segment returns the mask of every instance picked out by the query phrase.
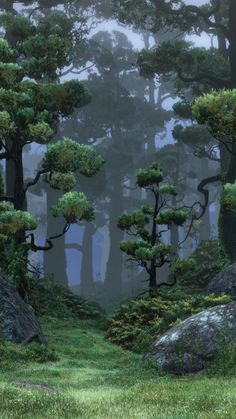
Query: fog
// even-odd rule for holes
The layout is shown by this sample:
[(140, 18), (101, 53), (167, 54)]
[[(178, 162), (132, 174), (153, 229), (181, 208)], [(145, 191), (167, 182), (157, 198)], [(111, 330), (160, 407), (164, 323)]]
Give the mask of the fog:
[[(134, 210), (135, 205), (140, 206), (149, 199), (144, 194), (132, 189), (138, 169), (153, 161), (161, 162), (166, 159), (162, 155), (168, 147), (178, 150), (178, 146), (171, 132), (179, 120), (172, 110), (172, 105), (180, 100), (179, 95), (176, 91), (173, 80), (167, 80), (163, 77), (150, 79), (141, 76), (137, 67), (138, 53), (147, 46), (152, 50), (163, 35), (149, 33), (120, 23), (112, 15), (107, 16), (107, 10), (99, 10), (99, 17), (95, 8), (94, 16), (88, 20), (88, 27), (93, 22), (92, 28), (85, 36), (88, 42), (92, 40), (99, 46), (94, 57), (89, 58), (89, 51), (81, 50), (79, 45), (75, 47), (75, 70), (86, 68), (93, 58), (94, 66), (77, 75), (69, 72), (60, 78), (60, 82), (76, 78), (87, 85), (92, 94), (92, 103), (76, 111), (72, 117), (61, 120), (56, 137), (68, 136), (83, 144), (91, 144), (104, 156), (106, 163), (100, 174), (93, 179), (78, 178), (78, 190), (84, 190), (95, 207), (96, 218), (91, 225), (72, 225), (64, 238), (58, 240), (51, 252), (31, 254), (31, 263), (40, 268), (41, 273), (71, 287), (76, 292), (83, 296), (106, 304), (108, 300), (116, 299), (123, 300), (128, 297), (137, 295), (147, 287), (145, 273), (143, 269), (127, 262), (127, 257), (120, 252), (119, 243), (125, 235), (116, 228), (118, 212)], [(185, 152), (179, 151), (179, 174), (176, 179), (181, 192), (182, 204), (188, 205), (200, 198), (196, 188), (202, 179), (216, 172), (219, 163), (196, 157), (188, 145), (184, 145)], [(50, 207), (55, 204), (60, 194), (48, 188), (42, 180), (40, 187), (35, 187), (28, 196), (28, 210), (38, 217), (37, 242), (43, 244), (47, 236), (60, 230), (63, 221), (54, 219), (50, 214)], [(187, 257), (194, 251), (202, 239), (215, 239), (217, 235), (217, 224), (219, 205), (215, 198), (219, 192), (219, 188), (211, 187), (210, 192), (210, 203), (204, 217), (178, 251), (180, 257)], [(47, 146), (34, 144), (24, 153), (24, 165), (27, 178), (34, 177)], [(181, 39), (193, 42), (195, 46), (209, 48), (218, 46), (217, 37), (201, 32), (201, 35), (184, 33), (180, 34)], [(40, 8), (34, 12), (47, 14), (50, 9), (50, 0), (46, 7), (41, 10), (38, 2), (26, 6), (23, 2), (15, 2), (14, 7), (16, 12), (27, 16), (34, 6)], [(71, 10), (68, 4), (58, 8), (73, 17), (73, 13), (87, 14), (86, 2), (74, 2), (75, 6)], [(166, 266), (158, 271), (158, 281), (168, 280), (169, 270)], [(134, 120), (127, 104), (130, 99), (135, 100), (133, 105), (137, 116)], [(184, 238), (186, 232), (181, 226), (177, 232), (180, 243)], [(166, 30), (165, 37), (171, 41), (176, 38), (173, 32)], [(186, 1), (186, 4), (203, 5), (206, 1)], [(107, 57), (99, 55), (99, 48), (107, 53)], [(171, 232), (165, 238), (166, 243), (171, 241)], [(127, 106), (127, 114), (122, 113), (122, 106)], [(150, 112), (154, 115), (148, 123)], [(194, 171), (193, 178), (188, 175)], [(189, 121), (182, 121), (186, 126)]]

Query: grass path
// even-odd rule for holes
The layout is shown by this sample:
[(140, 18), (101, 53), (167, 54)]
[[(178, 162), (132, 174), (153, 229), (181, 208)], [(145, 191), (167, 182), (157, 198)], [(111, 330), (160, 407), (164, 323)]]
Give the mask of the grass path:
[[(157, 371), (149, 365), (144, 364), (139, 356), (123, 350), (105, 341), (102, 334), (96, 330), (91, 322), (61, 322), (50, 319), (44, 328), (50, 344), (56, 350), (60, 357), (59, 361), (45, 364), (29, 363), (19, 365), (10, 371), (2, 371), (0, 375), (0, 419), (19, 419), (23, 418), (38, 419), (73, 419), (77, 418), (92, 419), (98, 418), (115, 419), (188, 419), (192, 418), (217, 419), (236, 419), (236, 378), (215, 378), (197, 377), (180, 379), (158, 375)], [(42, 384), (53, 387), (56, 391), (51, 392), (43, 388), (32, 387), (19, 388), (14, 386), (12, 382), (22, 382)]]

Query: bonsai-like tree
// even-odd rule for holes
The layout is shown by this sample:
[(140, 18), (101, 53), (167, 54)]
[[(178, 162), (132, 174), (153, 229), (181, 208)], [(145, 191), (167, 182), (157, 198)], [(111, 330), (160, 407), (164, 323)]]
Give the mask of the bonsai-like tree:
[[(15, 52), (10, 46), (7, 40), (1, 38), (0, 43), (0, 154), (0, 159), (4, 161), (11, 159), (14, 163), (14, 184), (12, 196), (7, 195), (1, 181), (0, 202), (0, 239), (1, 267), (11, 274), (18, 283), (19, 292), (23, 295), (27, 286), (26, 279), (26, 265), (29, 251), (48, 250), (53, 247), (53, 240), (66, 233), (71, 224), (84, 220), (89, 222), (93, 217), (93, 208), (83, 193), (73, 191), (76, 181), (77, 172), (83, 175), (90, 177), (97, 173), (103, 164), (103, 159), (92, 147), (81, 145), (69, 138), (64, 138), (48, 146), (47, 150), (42, 160), (41, 166), (32, 180), (25, 183), (24, 176), (23, 154), (25, 146), (34, 143), (47, 145), (52, 140), (59, 119), (69, 116), (76, 108), (84, 105), (90, 101), (90, 95), (86, 88), (78, 81), (74, 80), (62, 84), (54, 83), (37, 83), (32, 73), (31, 65), (18, 64)], [(35, 236), (33, 232), (37, 226), (37, 220), (27, 212), (26, 196), (30, 188), (38, 183), (41, 177), (53, 188), (62, 190), (64, 194), (60, 198), (56, 206), (52, 210), (55, 217), (62, 215), (66, 221), (62, 233), (47, 238), (45, 246), (37, 245)]]
[(118, 220), (118, 227), (134, 239), (123, 240), (120, 244), (120, 249), (124, 252), (134, 261), (140, 266), (144, 268), (148, 274), (149, 288), (152, 289), (157, 286), (157, 269), (167, 263), (171, 263), (175, 257), (174, 252), (171, 245), (164, 243), (163, 238), (164, 233), (168, 232), (172, 225), (182, 226), (188, 217), (188, 211), (185, 209), (177, 209), (169, 205), (172, 197), (177, 195), (176, 187), (168, 183), (163, 183), (164, 175), (160, 167), (154, 162), (151, 167), (140, 169), (137, 175), (137, 183), (138, 187), (143, 188), (146, 192), (150, 191), (153, 197), (153, 206), (143, 206), (139, 209), (131, 213), (124, 213)]

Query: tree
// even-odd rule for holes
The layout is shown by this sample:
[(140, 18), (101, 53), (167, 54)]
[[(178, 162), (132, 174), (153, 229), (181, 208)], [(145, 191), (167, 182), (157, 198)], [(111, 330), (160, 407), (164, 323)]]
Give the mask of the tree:
[(153, 142), (156, 132), (162, 129), (166, 119), (171, 117), (171, 112), (165, 111), (161, 107), (157, 110), (155, 104), (149, 104), (145, 98), (145, 93), (147, 85), (146, 80), (141, 79), (137, 70), (132, 68), (132, 64), (135, 60), (137, 54), (132, 45), (125, 34), (114, 30), (112, 34), (103, 31), (95, 34), (90, 41), (90, 48), (86, 49), (85, 53), (88, 57), (88, 61), (94, 61), (95, 68), (90, 70), (85, 84), (92, 93), (93, 100), (89, 105), (81, 109), (63, 124), (62, 128), (67, 136), (71, 130), (76, 132), (80, 141), (86, 144), (93, 142), (107, 161), (105, 169), (97, 178), (92, 188), (87, 184), (85, 189), (96, 205), (97, 213), (94, 229), (90, 226), (85, 228), (82, 246), (76, 246), (78, 251), (82, 252), (81, 287), (88, 294), (92, 287), (91, 281), (94, 277), (92, 270), (84, 269), (87, 265), (87, 259), (92, 252), (92, 239), (97, 228), (102, 228), (106, 223), (108, 232), (107, 239), (110, 243), (104, 286), (104, 295), (115, 298), (122, 294), (122, 275), (123, 261), (122, 254), (117, 251), (117, 242), (122, 241), (124, 233), (116, 228), (116, 220), (125, 209), (139, 205), (138, 194), (131, 196), (132, 192), (127, 185), (131, 182), (134, 176), (135, 167), (139, 167), (148, 153), (153, 155), (153, 150), (145, 151), (145, 142)]
[[(117, 12), (123, 22), (131, 23), (139, 27), (147, 27), (155, 33), (163, 26), (189, 34), (205, 32), (218, 39), (218, 48), (196, 48), (191, 43), (176, 39), (174, 43), (166, 42), (149, 51), (144, 51), (140, 54), (139, 63), (142, 74), (148, 76), (161, 75), (175, 80), (176, 87), (183, 99), (183, 108), (187, 109), (185, 103), (211, 89), (236, 88), (236, 4), (234, 0), (212, 0), (200, 6), (188, 4), (181, 0), (173, 1), (160, 0), (156, 1), (122, 0), (117, 3)], [(232, 262), (236, 260), (236, 253), (231, 251), (236, 248), (236, 217), (232, 214), (222, 214), (222, 208), (219, 223), (221, 232), (222, 248)], [(212, 176), (204, 180), (206, 186), (217, 180), (234, 184), (235, 175), (231, 168), (236, 164), (235, 144), (232, 150), (228, 145), (221, 142), (219, 151), (221, 171), (225, 176)], [(210, 152), (215, 149), (210, 146), (212, 139), (209, 135), (207, 142), (208, 151), (203, 145), (203, 152), (211, 158), (215, 158), (218, 153)], [(202, 216), (207, 208), (209, 194), (205, 191), (203, 195), (204, 200)], [(185, 135), (183, 131), (179, 137)], [(191, 135), (188, 142), (191, 143)], [(189, 117), (191, 122), (191, 111)]]
[[(79, 49), (84, 47), (84, 38), (86, 30), (86, 20), (80, 16), (68, 18), (65, 12), (49, 10), (59, 2), (45, 2), (41, 1), (40, 4), (32, 9), (26, 9), (23, 17), (23, 11), (15, 11), (13, 3), (0, 4), (6, 10), (11, 13), (1, 15), (1, 23), (5, 30), (5, 37), (16, 51), (18, 58), (23, 65), (31, 71), (32, 76), (38, 83), (53, 82), (60, 83), (60, 76), (63, 74), (74, 59), (74, 53), (75, 46), (77, 53), (77, 62), (79, 62)], [(57, 240), (55, 247), (52, 251), (44, 255), (45, 275), (54, 272), (56, 279), (67, 285), (65, 252), (64, 251), (64, 236)], [(60, 192), (51, 194), (49, 190), (45, 184), (47, 204), (47, 235), (54, 235), (58, 229), (58, 223), (62, 227), (60, 221), (54, 219), (51, 215), (51, 208), (56, 202), (60, 195)], [(11, 159), (6, 160), (6, 186), (7, 194), (11, 196), (14, 186), (14, 165)], [(61, 138), (57, 125), (54, 130), (55, 140)], [(39, 188), (31, 188), (31, 193), (35, 193), (39, 192)], [(55, 252), (59, 262), (55, 264), (54, 259)], [(29, 18), (24, 17), (28, 14)], [(28, 5), (29, 1), (24, 3)], [(32, 148), (30, 151), (32, 157)]]
[[(90, 95), (87, 89), (79, 82), (74, 80), (60, 84), (46, 82), (41, 84), (35, 82), (34, 75), (37, 70), (34, 60), (18, 64), (16, 51), (11, 48), (7, 40), (0, 39), (0, 132), (1, 160), (11, 159), (14, 163), (14, 187), (11, 196), (5, 195), (2, 182), (1, 191), (1, 210), (0, 225), (2, 260), (4, 266), (18, 283), (19, 289), (23, 296), (27, 289), (26, 272), (21, 272), (18, 266), (12, 269), (16, 259), (14, 255), (16, 251), (22, 253), (21, 262), (24, 270), (26, 266), (28, 251), (46, 251), (51, 249), (55, 239), (66, 233), (71, 224), (84, 220), (89, 222), (93, 217), (93, 209), (83, 192), (72, 192), (76, 182), (76, 172), (90, 177), (99, 171), (103, 163), (101, 156), (96, 153), (92, 147), (80, 145), (71, 139), (65, 138), (49, 146), (42, 160), (41, 167), (31, 181), (25, 183), (24, 178), (23, 153), (25, 146), (32, 143), (43, 144), (49, 144), (52, 139), (57, 124), (60, 118), (64, 118), (71, 114), (75, 108), (82, 106), (89, 102)], [(64, 216), (65, 224), (62, 233), (47, 238), (45, 246), (37, 245), (34, 233), (29, 231), (35, 230), (37, 223), (33, 216), (27, 212), (26, 197), (30, 188), (38, 183), (42, 176), (53, 189), (59, 189), (65, 192), (60, 198), (56, 206), (52, 209), (55, 217)], [(24, 48), (34, 49), (34, 44), (32, 40), (24, 43)], [(57, 37), (51, 39), (52, 47), (57, 43)], [(35, 28), (29, 23), (27, 29), (32, 32)], [(9, 245), (11, 249), (11, 262), (8, 266), (9, 256)], [(57, 71), (55, 62), (49, 71)]]
[(149, 276), (148, 280), (150, 289), (155, 288), (157, 284), (156, 279), (156, 275), (157, 269), (173, 260), (174, 253), (171, 245), (165, 244), (162, 238), (164, 233), (168, 232), (172, 225), (181, 226), (187, 221), (188, 213), (185, 209), (177, 209), (169, 205), (169, 202), (172, 197), (177, 195), (176, 189), (174, 185), (166, 183), (162, 183), (164, 176), (162, 170), (155, 162), (151, 167), (144, 169), (140, 169), (137, 175), (137, 185), (142, 188), (147, 192), (151, 191), (154, 201), (153, 206), (143, 206), (138, 210), (131, 213), (124, 213), (118, 220), (118, 227), (132, 237), (135, 237), (135, 240), (125, 240), (121, 242), (120, 249), (139, 265), (145, 269)]
[[(193, 115), (200, 124), (204, 124), (210, 131), (211, 135), (226, 146), (235, 157), (236, 127), (236, 90), (231, 90), (213, 91), (197, 99), (193, 105)], [(236, 213), (236, 166), (234, 160), (232, 159), (227, 172), (222, 174), (224, 186), (221, 196), (221, 203), (220, 220), (219, 227), (224, 226), (229, 230), (233, 224), (226, 225), (228, 224), (226, 223), (233, 219)], [(224, 237), (227, 253), (225, 253), (226, 258), (230, 253), (231, 259), (236, 258), (236, 247), (231, 247), (230, 235)], [(219, 232), (220, 236), (224, 235), (225, 231), (220, 228)], [(235, 179), (234, 183), (230, 182), (232, 178)], [(225, 251), (225, 247), (221, 250)]]

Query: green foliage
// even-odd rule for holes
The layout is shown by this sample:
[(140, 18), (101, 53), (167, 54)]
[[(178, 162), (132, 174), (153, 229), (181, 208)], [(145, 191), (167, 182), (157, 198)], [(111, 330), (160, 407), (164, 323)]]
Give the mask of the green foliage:
[(14, 61), (14, 51), (10, 48), (8, 43), (6, 39), (0, 38), (0, 61), (3, 62), (7, 63), (13, 61)]
[(182, 379), (161, 374), (159, 370), (136, 354), (125, 350), (104, 340), (103, 334), (96, 327), (96, 321), (65, 321), (48, 318), (42, 324), (48, 339), (49, 346), (54, 348), (60, 359), (55, 363), (42, 364), (33, 362), (27, 362), (17, 368), (13, 368), (1, 372), (0, 403), (0, 419), (10, 419), (29, 418), (42, 419), (107, 418), (111, 419), (120, 418), (130, 419), (143, 418), (181, 418), (218, 419), (235, 417), (235, 376), (226, 377), (222, 376), (208, 377), (203, 373), (195, 377), (187, 376)]
[(223, 137), (227, 136), (234, 140), (235, 140), (236, 136), (236, 90), (223, 90), (221, 91), (213, 91), (198, 98), (194, 103), (192, 108), (195, 119), (201, 124), (206, 124), (212, 135), (216, 138), (220, 139)]
[(29, 248), (27, 244), (23, 243), (24, 244), (17, 244), (14, 238), (10, 238), (5, 235), (0, 234), (0, 254), (1, 268), (17, 288), (22, 284), (26, 284), (28, 282), (28, 278), (26, 269), (28, 257), (28, 252)]
[(185, 127), (184, 128), (181, 124), (177, 124), (172, 131), (173, 136), (176, 141), (180, 141), (188, 145), (205, 145), (212, 141), (212, 137), (209, 132), (206, 126), (193, 125)]
[(61, 213), (66, 220), (68, 224), (76, 223), (82, 220), (86, 221), (90, 221), (94, 218), (94, 213), (93, 208), (87, 199), (84, 193), (80, 192), (81, 193), (75, 192), (67, 192), (60, 198), (57, 205), (52, 208), (52, 212), (55, 217), (58, 217)]
[(140, 187), (146, 187), (150, 186), (157, 185), (163, 180), (164, 174), (163, 176), (163, 171), (159, 168), (157, 164), (154, 163), (151, 167), (152, 168), (144, 169), (140, 169), (137, 175), (137, 185)]
[(227, 266), (228, 262), (221, 257), (221, 250), (218, 241), (214, 240), (206, 240), (202, 241), (198, 247), (189, 258), (175, 261), (172, 265), (172, 270), (177, 279), (178, 283), (181, 283), (185, 285), (190, 289), (194, 291), (199, 291), (203, 289), (208, 283), (216, 274)]
[(218, 350), (218, 354), (215, 360), (211, 363), (207, 369), (206, 373), (208, 377), (235, 377), (236, 369), (235, 364), (236, 366), (236, 342), (232, 342), (229, 346), (221, 347)]
[(11, 31), (13, 37), (18, 38), (16, 39), (22, 40), (35, 33), (35, 28), (30, 21), (30, 20), (22, 16), (18, 15), (13, 15), (9, 13), (4, 13), (6, 14), (1, 14), (0, 19), (0, 21), (1, 25), (5, 27), (5, 29)]
[(29, 137), (33, 139), (33, 141), (39, 144), (45, 144), (49, 142), (52, 139), (53, 135), (53, 131), (48, 123), (47, 123), (43, 121), (42, 122), (38, 122), (35, 124), (29, 124)]
[(161, 185), (159, 189), (160, 194), (169, 194), (173, 196), (176, 196), (177, 195), (177, 191), (175, 186), (170, 184), (163, 184), (165, 185)]
[(98, 304), (89, 302), (74, 294), (66, 287), (54, 281), (45, 279), (36, 279), (32, 278), (30, 282), (29, 303), (34, 310), (37, 316), (43, 315), (61, 319), (69, 318), (82, 319), (98, 319), (103, 316), (103, 312)]
[(213, 295), (205, 296), (187, 294), (184, 289), (178, 288), (173, 289), (175, 290), (159, 292), (159, 296), (145, 296), (132, 300), (128, 303), (121, 306), (119, 310), (112, 316), (106, 334), (107, 339), (116, 344), (136, 352), (147, 352), (151, 344), (162, 334), (173, 326), (192, 315), (214, 306), (227, 303), (231, 301), (230, 297), (226, 295), (216, 297)]
[(40, 363), (44, 363), (57, 361), (58, 357), (54, 350), (48, 348), (44, 345), (34, 342), (29, 344), (25, 346), (16, 345), (16, 344), (9, 343), (0, 339), (0, 365), (1, 371), (5, 371), (25, 365), (31, 362)]
[(10, 63), (0, 62), (0, 84), (1, 88), (9, 89), (13, 89), (16, 83), (17, 83), (21, 82), (24, 76), (24, 72), (22, 68), (18, 64), (14, 63)]
[[(0, 24), (16, 38), (11, 47), (10, 41), (0, 39), (0, 142), (11, 145), (5, 158), (14, 160), (17, 165), (18, 187), (22, 183), (22, 190), (16, 190), (16, 179), (13, 179), (12, 203), (0, 203), (0, 244), (1, 266), (11, 278), (15, 284), (19, 286), (20, 276), (23, 281), (28, 281), (26, 269), (27, 263), (27, 253), (30, 248), (30, 244), (25, 243), (28, 230), (35, 230), (37, 226), (36, 220), (28, 212), (17, 210), (24, 208), (26, 190), (40, 180), (42, 174), (46, 174), (46, 181), (54, 188), (59, 188), (67, 193), (59, 199), (58, 204), (52, 209), (55, 216), (63, 215), (69, 224), (74, 223), (79, 220), (90, 221), (93, 217), (93, 210), (84, 194), (70, 191), (76, 186), (76, 172), (91, 177), (99, 171), (103, 163), (102, 157), (91, 147), (83, 146), (70, 139), (64, 139), (48, 147), (37, 176), (35, 182), (29, 182), (25, 189), (24, 180), (24, 169), (21, 164), (24, 146), (31, 143), (47, 144), (52, 140), (58, 120), (73, 113), (75, 109), (86, 104), (90, 101), (90, 92), (77, 80), (72, 80), (61, 84), (52, 81), (57, 80), (61, 70), (70, 63), (72, 43), (79, 39), (79, 29), (77, 25), (81, 19), (69, 19), (65, 14), (56, 12), (46, 18), (36, 17), (31, 21), (23, 17), (2, 14), (0, 18)], [(5, 192), (1, 181), (2, 201)], [(37, 82), (43, 79), (43, 83)]]
[(186, 42), (182, 40), (178, 40), (175, 42), (164, 42), (153, 51), (152, 52), (144, 50), (139, 54), (138, 63), (141, 70), (141, 75), (148, 77), (153, 77), (156, 73), (160, 75), (170, 74), (176, 68), (178, 68), (180, 61), (182, 61), (184, 56), (188, 51), (191, 45), (191, 43)]
[(42, 78), (42, 75), (46, 73), (51, 75), (52, 78), (56, 76), (58, 67), (62, 68), (69, 65), (71, 60), (69, 55), (70, 47), (70, 42), (66, 39), (61, 38), (58, 34), (50, 34), (46, 39), (45, 35), (35, 34), (24, 41), (21, 45), (21, 50), (28, 58), (24, 64), (24, 68), (26, 72), (29, 76), (38, 80)]
[(64, 191), (64, 192), (68, 192), (72, 190), (76, 185), (77, 181), (73, 172), (67, 173), (54, 172), (51, 174), (47, 174), (44, 179), (53, 189), (60, 189)]
[(74, 172), (78, 171), (82, 174), (89, 177), (92, 176), (98, 172), (104, 162), (101, 156), (97, 154), (95, 150), (91, 146), (81, 145), (74, 141), (68, 138), (64, 138), (63, 140), (59, 141), (55, 144), (49, 145), (48, 149), (44, 157), (43, 162), (43, 168), (49, 168), (53, 171), (63, 173)]
[(15, 210), (13, 204), (9, 203), (0, 203), (0, 234), (8, 236), (14, 236), (21, 231), (30, 230), (35, 230), (37, 227), (37, 221), (32, 215), (25, 211)]
[(197, 79), (198, 75), (206, 71), (206, 67), (209, 74), (221, 77), (226, 79), (229, 74), (229, 65), (223, 56), (215, 49), (208, 50), (205, 48), (193, 47), (192, 43), (182, 40), (178, 40), (174, 42), (162, 42), (157, 48), (150, 50), (144, 50), (139, 54), (138, 63), (141, 75), (151, 78), (156, 74), (160, 76), (169, 77), (175, 75), (177, 80), (176, 85), (177, 88), (180, 81), (183, 88), (183, 79), (188, 79), (192, 80)]
[(45, 109), (54, 114), (56, 112), (62, 116), (68, 116), (73, 113), (74, 109), (78, 107), (84, 106), (90, 102), (91, 98), (90, 92), (80, 82), (76, 80), (72, 80), (61, 84), (46, 83), (38, 86), (38, 98), (35, 98), (36, 103), (40, 106), (42, 111)]
[(221, 196), (221, 209), (235, 213), (236, 213), (236, 182), (232, 184), (230, 183), (226, 183), (223, 188)]
[(36, 17), (33, 21), (22, 16), (9, 14), (2, 14), (0, 18), (1, 25), (12, 34), (13, 38), (17, 38), (17, 48), (21, 57), (24, 57), (23, 64), (24, 70), (28, 77), (38, 80), (45, 78), (55, 80), (58, 76), (58, 70), (63, 68), (71, 63), (73, 41), (80, 40), (85, 29), (81, 18), (69, 18), (63, 13), (55, 10), (44, 17), (40, 15)]
[[(162, 266), (166, 263), (170, 263), (174, 255), (171, 245), (167, 245), (162, 242), (162, 234), (168, 230), (171, 225), (182, 226), (189, 216), (189, 211), (183, 209), (171, 208), (168, 204), (167, 194), (176, 197), (177, 193), (176, 187), (172, 184), (162, 183), (164, 176), (162, 169), (155, 162), (148, 168), (138, 170), (136, 185), (145, 189), (152, 194), (153, 200), (153, 207), (149, 206), (143, 206), (138, 210), (128, 213), (124, 213), (118, 218), (117, 225), (121, 230), (126, 232), (128, 236), (133, 236), (133, 240), (128, 239), (121, 241), (120, 246), (121, 251), (125, 252), (130, 258), (145, 269), (149, 276), (149, 284), (150, 288), (156, 286), (156, 269)], [(162, 225), (167, 225), (167, 230), (162, 230), (158, 228)]]
[(190, 102), (184, 101), (179, 101), (173, 105), (173, 109), (176, 115), (180, 117), (181, 118), (187, 119), (191, 119), (192, 115), (192, 105)]
[(157, 219), (157, 223), (161, 225), (165, 224), (168, 225), (175, 224), (173, 225), (181, 226), (184, 224), (188, 217), (189, 216), (189, 212), (186, 210), (179, 210), (168, 208), (169, 209), (165, 209), (158, 215)]
[(1, 111), (3, 112), (0, 112), (0, 137), (5, 137), (7, 133), (8, 134), (11, 129), (12, 125), (11, 122), (11, 118), (9, 113), (5, 111)]

